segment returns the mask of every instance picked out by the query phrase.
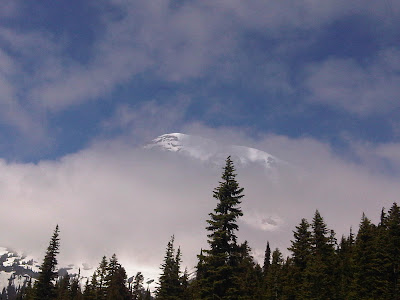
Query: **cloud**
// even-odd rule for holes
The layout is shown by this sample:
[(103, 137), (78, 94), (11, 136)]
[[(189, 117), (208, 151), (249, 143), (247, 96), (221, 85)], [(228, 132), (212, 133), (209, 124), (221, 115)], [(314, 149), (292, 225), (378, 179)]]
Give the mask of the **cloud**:
[(400, 52), (394, 48), (389, 50), (381, 51), (373, 61), (365, 64), (359, 63), (352, 59), (329, 59), (321, 63), (312, 64), (309, 68), (306, 80), (306, 86), (310, 92), (310, 97), (307, 99), (312, 102), (325, 104), (352, 112), (361, 115), (367, 115), (375, 113), (385, 113), (399, 107), (398, 97), (400, 94), (400, 78), (399, 74), (400, 66)]
[(173, 100), (162, 102), (153, 100), (147, 101), (141, 104), (133, 105), (121, 105), (117, 107), (113, 115), (107, 120), (103, 121), (102, 127), (103, 127), (105, 133), (123, 132), (125, 137), (134, 140), (136, 144), (139, 143), (145, 143), (166, 132), (173, 132), (180, 131), (180, 124), (182, 123), (187, 110), (191, 102), (190, 98), (184, 95), (176, 95)]
[(0, 109), (1, 123), (14, 126), (22, 132), (26, 137), (32, 141), (43, 141), (45, 133), (44, 127), (40, 125), (37, 125), (37, 121), (38, 115), (35, 115), (34, 110), (29, 110), (22, 104), (20, 102), (18, 98), (19, 90), (13, 85), (13, 80), (18, 74), (19, 65), (5, 52), (0, 49)]
[[(387, 5), (380, 3), (329, 1), (322, 7), (317, 1), (301, 1), (293, 5), (293, 1), (268, 2), (257, 0), (251, 0), (244, 5), (239, 1), (187, 1), (175, 6), (169, 1), (143, 2), (134, 1), (127, 3), (116, 1), (111, 2), (120, 13), (115, 17), (106, 10), (99, 9), (100, 14), (102, 34), (98, 34), (90, 49), (90, 59), (85, 62), (80, 62), (67, 55), (72, 41), (55, 38), (50, 29), (46, 31), (33, 29), (17, 33), (13, 32), (8, 40), (8, 47), (12, 47), (13, 51), (21, 52), (23, 61), (28, 60), (38, 68), (33, 69), (28, 65), (21, 69), (22, 74), (33, 73), (34, 82), (28, 85), (28, 95), (39, 105), (51, 110), (61, 110), (71, 106), (101, 98), (110, 93), (118, 86), (132, 80), (139, 74), (150, 72), (167, 81), (184, 82), (218, 72), (221, 68), (229, 70), (228, 65), (236, 63), (235, 59), (239, 59), (244, 35), (254, 30), (271, 34), (280, 34), (281, 30), (297, 31), (312, 28), (318, 28), (344, 16), (359, 14), (380, 19), (387, 9)], [(387, 1), (391, 6), (391, 14), (397, 15), (398, 11), (398, 2)]]
[[(61, 227), (61, 245), (60, 262), (66, 264), (71, 262), (97, 265), (102, 255), (110, 256), (115, 252), (131, 274), (138, 271), (145, 271), (147, 276), (156, 276), (169, 238), (174, 233), (177, 245), (181, 245), (185, 265), (193, 269), (199, 249), (207, 247), (205, 226), (208, 215), (215, 207), (216, 203), (211, 191), (218, 185), (221, 171), (191, 159), (178, 156), (174, 153), (162, 153), (143, 150), (121, 140), (112, 140), (94, 144), (88, 148), (55, 161), (42, 161), (36, 164), (12, 163), (0, 160), (0, 193), (2, 216), (0, 223), (3, 245), (24, 250), (41, 258), (56, 223)], [(327, 145), (312, 139), (292, 139), (282, 136), (266, 136), (256, 140), (252, 140), (251, 144), (291, 163), (293, 167), (280, 170), (279, 175), (271, 179), (261, 167), (238, 168), (238, 182), (246, 189), (242, 204), (245, 217), (240, 222), (239, 240), (247, 239), (256, 253), (262, 253), (268, 239), (274, 247), (279, 247), (284, 251), (289, 245), (293, 230), (303, 217), (311, 220), (315, 209), (319, 209), (329, 226), (341, 234), (346, 234), (351, 226), (356, 229), (363, 211), (374, 220), (378, 219), (381, 206), (389, 207), (397, 199), (400, 191), (397, 177), (371, 171), (368, 166), (352, 163), (337, 156)], [(233, 144), (247, 144), (249, 139), (243, 139), (241, 133), (234, 134), (235, 130), (214, 130), (204, 127), (210, 137), (225, 139), (229, 135)], [(386, 153), (387, 159), (397, 160)]]
[[(115, 92), (122, 86), (126, 86), (138, 79), (147, 83), (162, 82), (177, 90), (184, 90), (189, 86), (190, 96), (206, 98), (223, 83), (248, 90), (258, 89), (269, 90), (266, 99), (290, 95), (291, 102), (303, 102), (298, 96), (304, 86), (295, 86), (292, 81), (298, 71), (290, 65), (299, 45), (308, 45), (303, 36), (313, 36), (338, 20), (348, 17), (358, 16), (371, 22), (384, 19), (378, 31), (383, 32), (387, 27), (393, 29), (400, 13), (398, 1), (371, 2), (359, 1), (327, 1), (322, 7), (318, 1), (308, 0), (295, 2), (287, 0), (276, 2), (256, 0), (247, 1), (245, 5), (240, 1), (183, 1), (179, 3), (158, 0), (154, 1), (125, 1), (97, 2), (92, 12), (99, 21), (90, 28), (96, 34), (83, 46), (87, 52), (87, 59), (78, 59), (71, 54), (71, 49), (81, 47), (68, 34), (60, 36), (52, 27), (26, 27), (22, 21), (26, 16), (24, 11), (8, 10), (16, 23), (21, 22), (21, 28), (0, 24), (0, 44), (2, 51), (0, 63), (13, 67), (4, 69), (10, 74), (0, 74), (0, 100), (4, 108), (1, 113), (4, 121), (27, 136), (37, 136), (45, 140), (50, 130), (46, 127), (48, 117), (57, 118), (59, 113), (82, 104), (106, 100), (121, 104)], [(330, 105), (363, 115), (378, 111), (388, 111), (395, 106), (395, 97), (399, 94), (397, 68), (393, 62), (398, 60), (398, 51), (392, 50), (382, 51), (372, 63), (361, 64), (352, 60), (331, 59), (321, 64), (310, 64), (305, 85), (310, 93), (309, 102)], [(221, 109), (221, 104), (206, 100), (208, 116), (214, 117)], [(253, 57), (254, 47), (259, 50)], [(193, 88), (192, 83), (202, 83)], [(5, 7), (11, 5), (7, 0)], [(241, 97), (237, 101), (246, 101)]]

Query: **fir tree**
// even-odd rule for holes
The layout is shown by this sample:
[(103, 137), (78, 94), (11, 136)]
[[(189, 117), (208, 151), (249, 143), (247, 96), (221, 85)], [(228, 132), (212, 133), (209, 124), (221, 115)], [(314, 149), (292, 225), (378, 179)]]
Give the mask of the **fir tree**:
[(319, 299), (323, 300), (330, 299), (335, 299), (335, 288), (337, 280), (335, 277), (335, 267), (334, 263), (335, 259), (335, 250), (334, 245), (335, 243), (334, 232), (329, 230), (318, 210), (315, 213), (312, 224), (312, 230), (311, 243), (312, 247), (311, 251), (312, 255), (312, 260), (308, 263), (304, 273), (304, 282), (303, 289), (306, 293), (305, 297), (308, 299)]
[(243, 196), (243, 188), (240, 188), (238, 183), (235, 178), (236, 177), (234, 165), (230, 157), (227, 157), (220, 185), (214, 191), (213, 197), (218, 200), (218, 202), (214, 212), (209, 214), (211, 218), (206, 222), (210, 225), (206, 228), (210, 233), (208, 234), (210, 250), (204, 250), (206, 254), (204, 258), (205, 272), (201, 284), (202, 292), (202, 298), (207, 299), (236, 299), (238, 294), (238, 283), (233, 280), (238, 267), (239, 249), (237, 242), (236, 231), (238, 230), (237, 219), (244, 214), (239, 206), (241, 202), (240, 200)]
[(71, 290), (70, 294), (71, 296), (71, 300), (79, 300), (83, 299), (83, 297), (80, 284), (80, 270), (79, 268), (78, 274), (71, 279), (71, 285), (70, 290)]
[(398, 205), (394, 203), (388, 213), (386, 221), (386, 234), (382, 233), (381, 236), (385, 237), (386, 243), (383, 245), (386, 245), (386, 253), (384, 261), (381, 261), (381, 264), (387, 265), (387, 271), (389, 275), (388, 282), (390, 292), (388, 296), (392, 299), (396, 300), (400, 299), (400, 284), (399, 280), (400, 264), (400, 209)]
[(114, 253), (109, 262), (107, 269), (107, 274), (105, 279), (106, 283), (106, 300), (130, 300), (130, 295), (129, 291), (127, 287), (127, 277), (125, 269), (120, 265), (115, 254)]
[(70, 277), (67, 272), (67, 274), (58, 280), (56, 287), (57, 293), (57, 300), (70, 300), (71, 298), (71, 294)]
[(168, 299), (178, 299), (182, 296), (182, 292), (180, 278), (180, 257), (181, 253), (179, 248), (175, 256), (174, 241), (174, 236), (172, 236), (170, 241), (168, 242), (163, 264), (161, 266), (161, 274), (159, 280), (159, 285), (156, 292), (157, 298), (161, 300)]
[(145, 291), (143, 285), (144, 277), (141, 272), (139, 272), (135, 275), (132, 287), (132, 299), (135, 300), (143, 300)]
[(253, 256), (251, 254), (251, 249), (249, 246), (247, 241), (246, 241), (240, 245), (239, 250), (239, 263), (234, 278), (235, 282), (239, 283), (238, 298), (244, 300), (251, 300), (260, 299), (262, 294), (263, 278), (263, 273), (261, 267), (255, 263)]
[(379, 272), (377, 272), (376, 257), (377, 252), (376, 235), (376, 226), (363, 214), (356, 240), (354, 251), (355, 249), (354, 257), (355, 271), (354, 276), (352, 297), (356, 299), (380, 299), (381, 297), (375, 297), (379, 288)]
[(269, 243), (269, 241), (267, 241), (266, 249), (265, 252), (264, 256), (263, 271), (264, 276), (266, 276), (268, 272), (269, 267), (271, 263), (271, 251)]
[(339, 299), (351, 299), (352, 289), (351, 290), (352, 283), (354, 279), (354, 236), (350, 228), (350, 233), (347, 238), (343, 236), (340, 243), (338, 250), (337, 249), (338, 261), (339, 282), (338, 291)]
[(284, 288), (283, 283), (283, 259), (282, 254), (277, 247), (272, 254), (272, 260), (271, 264), (270, 269), (267, 276), (267, 300), (277, 300), (282, 298), (283, 288)]
[(56, 298), (55, 281), (58, 275), (56, 270), (57, 264), (57, 260), (56, 256), (59, 252), (59, 229), (58, 224), (55, 229), (49, 245), (47, 249), (45, 257), (43, 262), (40, 268), (39, 278), (35, 285), (35, 299), (40, 300), (50, 300)]
[(296, 231), (293, 231), (294, 239), (291, 243), (291, 247), (287, 249), (292, 252), (292, 268), (288, 275), (293, 277), (294, 288), (298, 299), (306, 299), (306, 296), (308, 293), (304, 284), (304, 280), (305, 270), (311, 258), (312, 247), (311, 242), (311, 237), (310, 226), (306, 219), (302, 219), (300, 223), (296, 228)]
[(95, 278), (96, 283), (95, 287), (97, 300), (104, 300), (106, 299), (107, 289), (107, 284), (106, 280), (109, 268), (106, 256), (103, 256), (101, 261), (97, 269), (96, 273), (97, 277)]
[(189, 274), (187, 269), (186, 267), (180, 279), (181, 285), (181, 290), (182, 300), (188, 300), (192, 299), (190, 290), (189, 289)]

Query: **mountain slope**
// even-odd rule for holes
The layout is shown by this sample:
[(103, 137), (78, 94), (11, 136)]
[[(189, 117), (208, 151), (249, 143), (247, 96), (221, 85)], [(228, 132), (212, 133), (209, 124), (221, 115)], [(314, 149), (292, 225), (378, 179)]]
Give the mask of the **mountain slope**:
[(267, 168), (272, 168), (286, 163), (270, 154), (254, 148), (234, 145), (226, 145), (213, 140), (201, 137), (179, 133), (171, 133), (162, 135), (152, 140), (152, 142), (143, 147), (146, 149), (156, 149), (166, 151), (175, 152), (201, 161), (219, 165), (224, 162), (225, 158), (230, 155), (237, 165), (259, 164)]

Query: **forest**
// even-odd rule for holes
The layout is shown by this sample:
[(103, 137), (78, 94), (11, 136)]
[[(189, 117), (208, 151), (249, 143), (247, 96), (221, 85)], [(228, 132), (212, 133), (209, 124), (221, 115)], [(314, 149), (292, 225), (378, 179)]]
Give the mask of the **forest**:
[(269, 242), (265, 241), (266, 247), (264, 261), (260, 263), (254, 260), (250, 246), (246, 241), (239, 243), (236, 234), (239, 229), (238, 220), (243, 214), (240, 205), (245, 192), (236, 179), (237, 174), (232, 160), (229, 156), (224, 167), (221, 180), (212, 193), (216, 201), (216, 206), (207, 219), (208, 247), (198, 250), (196, 272), (190, 275), (186, 269), (182, 270), (181, 251), (180, 247), (175, 247), (173, 235), (167, 245), (164, 257), (161, 261), (160, 274), (155, 292), (146, 288), (143, 275), (139, 272), (129, 280), (123, 266), (119, 263), (116, 254), (109, 258), (103, 257), (92, 277), (82, 284), (79, 276), (59, 275), (57, 269), (57, 256), (60, 244), (58, 225), (53, 233), (37, 278), (32, 279), (17, 287), (11, 286), (3, 290), (0, 299), (55, 300), (130, 300), (157, 299), (161, 300), (222, 299), (258, 299), (262, 300), (295, 299), (335, 300), (344, 299), (384, 299), (393, 300), (400, 299), (399, 269), (400, 265), (400, 207), (394, 202), (389, 210), (382, 209), (378, 225), (374, 223), (363, 214), (356, 235), (349, 227), (349, 234), (338, 239), (333, 230), (328, 227), (320, 213), (316, 210), (312, 220), (302, 219), (293, 231), (293, 238), (288, 249), (290, 256), (284, 257), (280, 249), (271, 249)]

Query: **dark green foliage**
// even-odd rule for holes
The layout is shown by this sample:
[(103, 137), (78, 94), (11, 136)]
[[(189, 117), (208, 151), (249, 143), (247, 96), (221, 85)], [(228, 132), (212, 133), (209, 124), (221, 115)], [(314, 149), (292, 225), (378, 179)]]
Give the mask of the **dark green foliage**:
[(57, 282), (56, 288), (57, 294), (57, 300), (66, 300), (71, 299), (71, 290), (70, 281), (70, 277), (68, 274), (64, 276)]
[(210, 213), (210, 219), (206, 222), (210, 225), (205, 228), (211, 233), (208, 234), (210, 249), (202, 251), (207, 255), (202, 256), (204, 270), (200, 285), (202, 299), (237, 299), (239, 292), (239, 283), (234, 279), (238, 268), (240, 252), (235, 231), (238, 231), (237, 218), (243, 215), (239, 205), (241, 201), (243, 189), (239, 185), (235, 178), (236, 176), (232, 160), (228, 156), (219, 186), (214, 190), (213, 197), (218, 200), (217, 205), (213, 213)]
[(131, 289), (132, 299), (135, 300), (142, 300), (144, 299), (145, 291), (143, 285), (144, 277), (141, 272), (138, 272), (134, 278), (134, 280)]
[(50, 242), (49, 246), (48, 246), (44, 260), (40, 268), (39, 278), (35, 285), (35, 299), (40, 300), (50, 300), (55, 298), (56, 296), (55, 281), (58, 275), (56, 270), (57, 264), (57, 260), (56, 256), (59, 252), (59, 229), (58, 225), (57, 225)]
[(355, 243), (354, 236), (351, 229), (350, 233), (347, 238), (343, 236), (340, 243), (339, 247), (337, 251), (338, 273), (339, 286), (338, 287), (338, 299), (351, 299), (352, 291), (352, 283), (354, 280), (354, 251)]
[[(181, 249), (174, 250), (174, 237), (168, 242), (155, 299), (192, 300), (205, 299), (256, 300), (400, 300), (400, 208), (395, 202), (388, 212), (382, 210), (379, 224), (375, 225), (363, 214), (358, 233), (355, 238), (351, 230), (349, 236), (343, 236), (337, 246), (334, 230), (329, 230), (320, 214), (317, 210), (310, 225), (304, 218), (293, 232), (294, 237), (288, 250), (293, 254), (285, 260), (278, 248), (272, 254), (268, 241), (265, 251), (263, 267), (254, 261), (250, 247), (246, 241), (238, 246), (236, 234), (238, 229), (237, 220), (242, 214), (240, 207), (243, 190), (236, 181), (233, 164), (228, 156), (219, 186), (214, 190), (213, 197), (218, 200), (217, 205), (207, 222), (209, 250), (200, 250), (195, 277), (191, 277), (187, 269), (181, 274)], [(31, 279), (22, 286), (15, 287), (11, 277), (8, 287), (3, 289), (0, 300), (153, 300), (149, 288), (143, 288), (144, 276), (139, 272), (130, 279), (128, 288), (126, 270), (119, 264), (115, 253), (109, 261), (104, 256), (90, 280), (88, 278), (82, 294), (80, 283), (80, 275), (74, 276), (66, 274), (59, 278), (56, 270), (59, 245), (59, 230), (57, 226), (53, 234), (42, 265), (38, 279), (33, 288)]]
[(266, 276), (268, 272), (269, 267), (271, 263), (271, 251), (270, 246), (268, 240), (267, 242), (266, 248), (265, 252), (264, 257), (263, 269), (262, 269), (264, 276)]
[(375, 236), (377, 230), (375, 225), (371, 223), (369, 219), (363, 214), (356, 240), (354, 257), (355, 269), (353, 285), (353, 289), (354, 291), (352, 296), (357, 299), (379, 299), (380, 297), (376, 298), (379, 287), (378, 278), (380, 272), (377, 272), (376, 266), (377, 246)]
[(324, 221), (318, 210), (315, 213), (312, 224), (311, 249), (312, 259), (308, 262), (304, 272), (304, 276), (303, 291), (306, 293), (303, 295), (309, 299), (319, 299), (324, 300), (331, 299), (335, 299), (336, 297), (335, 285), (337, 280), (335, 277), (335, 247), (336, 241), (334, 237), (334, 232), (329, 230), (324, 222)]
[(300, 224), (296, 227), (296, 231), (293, 231), (294, 235), (294, 239), (291, 243), (291, 247), (287, 249), (292, 252), (291, 268), (288, 271), (288, 277), (292, 280), (294, 285), (293, 287), (296, 291), (297, 299), (306, 299), (308, 292), (306, 289), (305, 276), (305, 271), (311, 259), (312, 251), (312, 239), (310, 230), (310, 226), (306, 219), (302, 219)]
[(168, 242), (163, 264), (161, 266), (161, 274), (159, 280), (159, 285), (156, 292), (157, 298), (162, 300), (167, 299), (181, 299), (183, 295), (182, 280), (180, 276), (180, 272), (181, 254), (179, 247), (175, 255), (174, 242), (174, 236), (172, 236), (170, 241)]
[(127, 285), (127, 277), (125, 269), (120, 265), (115, 254), (111, 258), (107, 267), (107, 273), (105, 278), (106, 298), (108, 300), (130, 300), (130, 294)]
[(272, 254), (272, 260), (267, 277), (267, 291), (266, 295), (268, 300), (277, 300), (282, 298), (284, 286), (283, 281), (284, 277), (283, 268), (283, 259), (282, 254), (277, 247)]
[(71, 299), (74, 300), (81, 300), (83, 299), (83, 295), (81, 289), (79, 279), (80, 281), (80, 269), (78, 275), (72, 278), (71, 281), (71, 288), (70, 286), (71, 293), (70, 291)]
[(382, 264), (388, 265), (389, 281), (389, 296), (395, 300), (400, 299), (400, 284), (399, 280), (400, 256), (400, 209), (398, 205), (394, 203), (388, 213), (386, 221), (386, 225), (387, 235), (385, 241), (387, 251), (385, 257), (387, 260)]
[(238, 299), (246, 299), (250, 300), (255, 299), (261, 299), (260, 297), (262, 292), (263, 282), (263, 273), (261, 267), (257, 264), (255, 262), (251, 254), (251, 250), (248, 244), (246, 240), (239, 248), (239, 261), (237, 269), (234, 275), (234, 280), (239, 283), (238, 292)]

